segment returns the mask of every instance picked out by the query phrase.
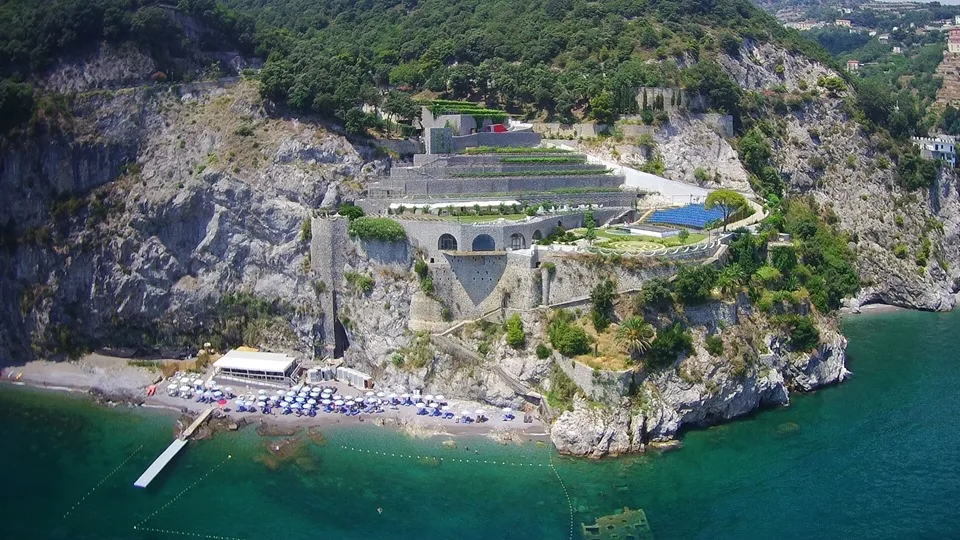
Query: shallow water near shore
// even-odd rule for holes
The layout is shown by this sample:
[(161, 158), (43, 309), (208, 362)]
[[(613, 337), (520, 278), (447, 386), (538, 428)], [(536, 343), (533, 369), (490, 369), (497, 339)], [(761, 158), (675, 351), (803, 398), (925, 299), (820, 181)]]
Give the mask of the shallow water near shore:
[(372, 428), (330, 428), (275, 455), (266, 447), (284, 438), (264, 439), (252, 429), (191, 443), (146, 491), (131, 484), (172, 439), (173, 418), (155, 411), (103, 408), (71, 396), (7, 387), (0, 388), (0, 463), (5, 464), (0, 496), (4, 503), (3, 538), (163, 539), (179, 536), (238, 538), (569, 538), (571, 503), (578, 537), (580, 524), (627, 507), (644, 509), (656, 538), (722, 538), (807, 537), (850, 538), (947, 537), (960, 535), (960, 471), (960, 432), (957, 339), (960, 334), (960, 314), (897, 312), (845, 319), (853, 379), (837, 387), (794, 398), (789, 408), (765, 411), (733, 424), (685, 433), (683, 449), (668, 453), (591, 462), (558, 457), (548, 444), (501, 445), (481, 438), (457, 438), (457, 448), (443, 446), (443, 437), (416, 441), (392, 430)]

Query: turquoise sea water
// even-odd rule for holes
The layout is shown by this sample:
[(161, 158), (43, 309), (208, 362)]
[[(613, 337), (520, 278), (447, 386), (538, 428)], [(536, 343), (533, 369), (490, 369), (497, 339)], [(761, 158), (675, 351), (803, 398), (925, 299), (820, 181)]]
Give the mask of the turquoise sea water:
[(665, 454), (593, 462), (560, 458), (544, 445), (502, 446), (483, 440), (460, 440), (457, 449), (446, 449), (439, 438), (420, 442), (383, 429), (327, 430), (325, 445), (306, 439), (295, 458), (283, 463), (264, 463), (266, 441), (249, 430), (191, 444), (148, 490), (134, 489), (131, 484), (172, 438), (172, 418), (140, 410), (108, 410), (70, 397), (0, 387), (0, 465), (1, 537), (13, 539), (336, 538), (350, 539), (569, 538), (569, 501), (550, 463), (554, 464), (568, 492), (579, 539), (579, 524), (627, 507), (645, 510), (656, 538), (939, 538), (960, 536), (960, 431), (957, 340), (960, 330), (960, 314), (896, 313), (851, 319), (845, 324), (853, 379), (837, 387), (794, 398), (791, 407), (767, 411), (725, 426), (686, 433), (683, 449)]

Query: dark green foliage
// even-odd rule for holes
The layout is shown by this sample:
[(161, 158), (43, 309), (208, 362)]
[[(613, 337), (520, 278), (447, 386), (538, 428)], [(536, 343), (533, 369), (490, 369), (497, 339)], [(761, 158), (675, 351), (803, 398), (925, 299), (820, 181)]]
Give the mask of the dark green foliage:
[(507, 331), (506, 340), (508, 345), (515, 349), (521, 349), (525, 346), (526, 338), (522, 321), (519, 314), (514, 313), (506, 322)]
[(229, 293), (222, 296), (214, 310), (215, 320), (210, 330), (211, 340), (217, 348), (229, 348), (243, 345), (256, 346), (273, 329), (284, 329), (289, 332), (289, 324), (285, 318), (292, 310), (291, 306), (279, 299), (267, 299), (246, 293)]
[(361, 207), (356, 206), (352, 203), (345, 203), (339, 207), (338, 213), (339, 215), (348, 217), (351, 222), (360, 217), (363, 217), (365, 214)]
[(721, 356), (724, 351), (724, 346), (723, 341), (720, 336), (716, 335), (708, 335), (705, 339), (705, 347), (708, 353), (713, 356)]
[(31, 85), (23, 83), (20, 84), (5, 80), (0, 80), (0, 135), (5, 134), (14, 128), (26, 122), (32, 117), (34, 110), (34, 105), (33, 89)]
[(913, 153), (907, 153), (901, 157), (897, 169), (897, 181), (904, 188), (908, 190), (914, 190), (933, 186), (936, 182), (939, 170), (940, 162), (936, 160), (931, 160), (925, 159)]
[(556, 312), (548, 326), (548, 336), (553, 347), (559, 352), (565, 356), (571, 357), (590, 352), (590, 339), (582, 328), (575, 323), (572, 315), (568, 312), (562, 310)]
[(777, 317), (774, 322), (782, 326), (789, 334), (789, 343), (792, 348), (799, 351), (808, 351), (819, 345), (820, 334), (812, 318), (793, 314), (782, 315)]
[(646, 355), (646, 365), (651, 369), (658, 369), (667, 367), (673, 364), (679, 355), (691, 352), (693, 348), (692, 336), (677, 323), (670, 327), (662, 330), (658, 333)]
[(471, 171), (455, 173), (450, 175), (451, 177), (462, 178), (484, 177), (529, 176), (578, 176), (601, 175), (609, 174), (613, 171), (604, 166), (591, 166), (587, 168), (550, 170), (546, 169), (535, 169), (505, 172), (493, 171)]
[(673, 299), (669, 282), (664, 278), (657, 277), (651, 279), (644, 283), (641, 291), (638, 296), (637, 300), (641, 307), (662, 308), (673, 304)]
[(717, 62), (710, 60), (702, 60), (684, 73), (684, 81), (688, 91), (705, 95), (712, 107), (726, 112), (737, 118), (740, 112), (741, 89), (729, 76)]
[(603, 332), (610, 325), (613, 308), (613, 295), (615, 288), (614, 282), (610, 279), (606, 278), (593, 288), (590, 295), (592, 305), (591, 314), (594, 327), (598, 332)]
[(551, 349), (546, 345), (541, 343), (536, 346), (535, 351), (537, 358), (543, 360), (549, 358), (552, 353)]
[(673, 287), (683, 302), (687, 304), (694, 304), (701, 303), (708, 299), (717, 281), (718, 273), (714, 267), (709, 265), (688, 265), (680, 268), (673, 283)]
[(365, 217), (354, 219), (350, 225), (349, 232), (351, 236), (364, 240), (372, 240), (390, 242), (406, 240), (406, 234), (402, 226), (394, 220), (387, 218)]
[(795, 268), (797, 264), (797, 257), (795, 248), (791, 246), (776, 246), (770, 250), (772, 266), (779, 270), (784, 275), (789, 275)]
[(764, 259), (762, 253), (762, 248), (764, 243), (763, 238), (757, 236), (745, 229), (736, 231), (736, 237), (729, 245), (729, 252), (730, 262), (739, 265), (748, 276), (754, 273), (758, 268), (764, 264)]
[(414, 265), (415, 272), (421, 280), (427, 277), (429, 269), (426, 262), (422, 259), (417, 259)]
[(348, 284), (350, 284), (355, 290), (364, 295), (369, 294), (373, 290), (375, 283), (372, 277), (362, 274), (354, 272), (345, 272), (344, 277)]
[(763, 196), (775, 195), (779, 197), (783, 191), (783, 182), (777, 170), (773, 167), (771, 159), (773, 154), (771, 144), (766, 135), (758, 128), (753, 128), (740, 138), (738, 145), (738, 150), (745, 167), (751, 174), (751, 182), (756, 190)]
[(742, 44), (741, 38), (731, 32), (721, 32), (718, 40), (718, 44), (722, 50), (731, 56), (736, 57), (740, 57), (740, 47)]

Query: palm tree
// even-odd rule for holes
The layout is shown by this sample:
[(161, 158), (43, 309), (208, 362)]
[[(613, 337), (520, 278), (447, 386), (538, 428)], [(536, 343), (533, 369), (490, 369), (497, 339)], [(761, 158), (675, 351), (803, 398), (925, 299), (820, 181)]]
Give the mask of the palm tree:
[(724, 295), (730, 294), (740, 289), (744, 284), (746, 280), (746, 275), (742, 267), (738, 264), (732, 264), (722, 269), (717, 279), (717, 285)]
[(618, 327), (616, 335), (616, 341), (634, 358), (649, 349), (656, 335), (655, 329), (651, 324), (647, 323), (639, 316), (633, 316), (626, 320)]

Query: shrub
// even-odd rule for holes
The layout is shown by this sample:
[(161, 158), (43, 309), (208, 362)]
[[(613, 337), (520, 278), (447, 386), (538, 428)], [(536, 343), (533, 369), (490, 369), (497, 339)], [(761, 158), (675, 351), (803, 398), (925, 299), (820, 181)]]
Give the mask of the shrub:
[(568, 312), (560, 310), (554, 317), (548, 327), (548, 336), (553, 347), (563, 355), (570, 357), (588, 353), (590, 350), (590, 340), (584, 330), (573, 322), (572, 315)]
[(507, 333), (506, 340), (508, 345), (515, 349), (522, 349), (525, 345), (526, 339), (522, 321), (519, 315), (515, 313), (506, 321)]
[(349, 232), (351, 236), (364, 240), (373, 240), (389, 242), (405, 240), (406, 234), (402, 226), (394, 220), (387, 218), (365, 217), (357, 218), (351, 222)]
[(345, 203), (339, 208), (338, 213), (339, 215), (347, 217), (351, 222), (358, 218), (363, 217), (365, 214), (361, 207), (356, 206), (351, 203)]
[(590, 296), (592, 304), (592, 316), (593, 324), (597, 332), (603, 332), (609, 325), (611, 321), (610, 317), (613, 307), (614, 282), (610, 279), (606, 278), (593, 288)]
[(354, 272), (345, 272), (344, 277), (347, 282), (358, 291), (363, 294), (369, 294), (373, 289), (375, 283), (372, 277)]
[(697, 167), (694, 172), (694, 176), (698, 183), (705, 183), (710, 180), (710, 176), (707, 170), (701, 167)]
[(685, 228), (681, 228), (681, 229), (677, 237), (680, 242), (686, 242), (689, 238), (690, 234), (688, 230)]
[(907, 245), (901, 242), (898, 243), (893, 246), (893, 253), (897, 258), (902, 259), (906, 258), (908, 251)]
[(689, 353), (692, 349), (692, 336), (677, 323), (670, 327), (658, 333), (657, 337), (653, 341), (647, 355), (648, 360), (647, 365), (654, 369), (670, 366), (677, 359), (678, 355)]
[(558, 365), (553, 365), (550, 378), (551, 382), (550, 389), (547, 395), (548, 403), (553, 407), (560, 409), (567, 410), (572, 409), (572, 404), (573, 398), (580, 389), (577, 385)]
[(299, 238), (301, 243), (309, 243), (312, 238), (312, 220), (310, 216), (307, 216), (303, 221), (301, 225), (300, 237)]
[(638, 303), (642, 306), (650, 307), (654, 308), (659, 307), (664, 307), (672, 304), (673, 300), (668, 280), (662, 278), (653, 278), (645, 283), (638, 297)]
[(789, 343), (792, 348), (799, 351), (808, 351), (819, 345), (820, 336), (819, 331), (811, 318), (794, 314), (789, 314), (776, 317), (775, 322), (781, 325), (789, 334)]
[(720, 336), (714, 335), (708, 335), (705, 339), (705, 343), (707, 352), (711, 355), (716, 357), (722, 355), (724, 351), (724, 345), (722, 340)]
[(543, 343), (539, 343), (536, 348), (535, 351), (537, 358), (543, 360), (549, 358), (552, 353), (551, 349)]
[(245, 124), (238, 127), (234, 132), (237, 136), (247, 137), (253, 135), (253, 128), (250, 124)]
[(776, 267), (765, 265), (756, 270), (756, 277), (764, 284), (762, 285), (769, 287), (778, 284), (783, 277), (782, 273)]
[(426, 262), (422, 259), (417, 259), (414, 265), (414, 269), (416, 274), (418, 275), (421, 280), (427, 277), (428, 273), (428, 267)]
[(915, 154), (906, 154), (901, 159), (897, 169), (897, 181), (904, 188), (911, 191), (922, 188), (933, 186), (936, 181), (940, 164), (938, 160), (925, 159)]
[(674, 282), (674, 289), (685, 303), (692, 304), (701, 303), (709, 298), (712, 290), (716, 283), (718, 275), (717, 271), (714, 267), (705, 265), (699, 266), (685, 266), (680, 269)]

